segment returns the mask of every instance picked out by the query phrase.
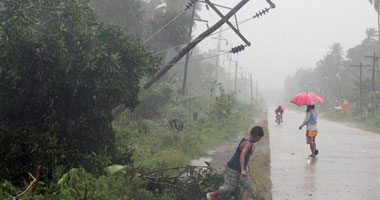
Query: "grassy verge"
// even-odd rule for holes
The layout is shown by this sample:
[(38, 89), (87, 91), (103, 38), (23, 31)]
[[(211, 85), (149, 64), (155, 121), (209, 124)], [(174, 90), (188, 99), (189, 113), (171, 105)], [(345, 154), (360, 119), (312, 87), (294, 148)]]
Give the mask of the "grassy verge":
[[(265, 132), (264, 136), (255, 146), (255, 151), (250, 162), (250, 166), (251, 166), (249, 170), (254, 180), (254, 188), (256, 192), (256, 199), (261, 200), (268, 200), (272, 199), (271, 194), (270, 166), (270, 153), (269, 138), (268, 125), (267, 120), (263, 122), (254, 124), (254, 126), (259, 126), (263, 127)], [(266, 120), (266, 115), (265, 118)]]
[(158, 120), (143, 120), (144, 133), (138, 133), (137, 128), (137, 123), (131, 123), (127, 126), (113, 125), (119, 136), (118, 140), (133, 151), (133, 160), (136, 165), (144, 167), (153, 166), (163, 163), (168, 166), (185, 166), (193, 159), (206, 155), (207, 151), (212, 149), (230, 139), (236, 136), (237, 133), (248, 129), (251, 119), (258, 113), (257, 109), (245, 107), (239, 113), (223, 119), (215, 120), (211, 120), (204, 117), (196, 121), (186, 121), (184, 124), (184, 129), (181, 131), (172, 130), (168, 128), (166, 119)]
[(355, 113), (339, 112), (335, 112), (333, 113), (323, 113), (322, 117), (333, 121), (343, 123), (349, 126), (372, 132), (379, 133), (380, 133), (380, 117), (378, 116), (360, 116), (360, 114)]

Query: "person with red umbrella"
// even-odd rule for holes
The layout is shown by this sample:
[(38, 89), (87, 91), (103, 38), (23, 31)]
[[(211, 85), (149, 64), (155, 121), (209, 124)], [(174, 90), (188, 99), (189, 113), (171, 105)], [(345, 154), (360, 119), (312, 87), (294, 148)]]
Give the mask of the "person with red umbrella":
[(310, 145), (311, 154), (308, 156), (312, 157), (315, 157), (319, 152), (317, 148), (316, 149), (316, 144), (315, 139), (318, 133), (317, 127), (318, 113), (316, 109), (315, 108), (315, 104), (318, 104), (323, 103), (324, 99), (318, 95), (313, 93), (311, 93), (305, 92), (307, 93), (302, 93), (297, 95), (290, 101), (298, 106), (302, 106), (307, 105), (306, 116), (303, 122), (299, 127), (300, 131), (306, 124), (306, 143)]
[(303, 122), (299, 127), (300, 131), (305, 125), (307, 126), (306, 135), (306, 143), (310, 145), (311, 155), (310, 153), (309, 157), (316, 157), (314, 156), (318, 155), (318, 149), (316, 148), (316, 144), (315, 139), (318, 133), (317, 128), (318, 113), (314, 105), (308, 105), (307, 108), (306, 112), (306, 116)]

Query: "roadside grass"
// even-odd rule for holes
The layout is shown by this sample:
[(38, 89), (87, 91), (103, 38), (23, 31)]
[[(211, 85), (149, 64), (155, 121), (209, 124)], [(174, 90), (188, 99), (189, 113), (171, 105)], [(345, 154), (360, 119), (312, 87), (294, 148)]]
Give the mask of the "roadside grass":
[[(249, 164), (250, 168), (249, 171), (254, 181), (255, 200), (272, 200), (271, 193), (271, 186), (272, 188), (270, 177), (270, 152), (269, 137), (268, 126), (268, 122), (266, 121), (258, 123), (255, 123), (254, 126), (259, 126), (263, 127), (264, 131), (264, 137), (255, 145), (256, 147)], [(265, 113), (265, 119), (267, 118)]]
[(207, 154), (206, 152), (225, 142), (235, 137), (239, 132), (247, 130), (253, 116), (258, 113), (258, 109), (253, 109), (247, 106), (246, 108), (241, 110), (238, 115), (234, 115), (227, 118), (216, 120), (207, 119), (205, 116), (195, 121), (184, 121), (184, 130), (180, 131), (172, 130), (168, 127), (166, 119), (154, 120), (143, 120), (144, 133), (138, 133), (137, 122), (131, 122), (127, 125), (115, 125), (113, 126), (118, 135), (117, 139), (121, 146), (126, 146), (128, 149), (133, 151), (133, 159), (136, 166), (145, 167), (150, 167), (162, 164), (173, 167), (183, 166), (188, 165), (191, 160), (201, 157)]
[(360, 116), (360, 114), (355, 113), (339, 112), (335, 112), (333, 113), (323, 113), (322, 117), (333, 121), (343, 123), (349, 126), (376, 133), (380, 134), (380, 117), (375, 115), (376, 116), (370, 116), (366, 115)]

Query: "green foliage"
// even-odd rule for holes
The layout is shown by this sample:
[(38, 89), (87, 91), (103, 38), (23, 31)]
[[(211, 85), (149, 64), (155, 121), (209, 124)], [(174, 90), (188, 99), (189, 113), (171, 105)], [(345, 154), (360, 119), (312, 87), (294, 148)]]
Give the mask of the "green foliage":
[[(144, 166), (153, 166), (159, 163), (165, 162), (172, 166), (182, 166), (187, 164), (190, 160), (203, 154), (208, 150), (217, 145), (235, 136), (234, 134), (249, 129), (248, 125), (251, 118), (257, 111), (246, 106), (237, 104), (233, 108), (231, 114), (219, 119), (212, 120), (208, 114), (211, 111), (198, 110), (199, 116), (197, 120), (184, 119), (184, 129), (179, 132), (168, 127), (168, 120), (176, 114), (177, 110), (168, 109), (166, 115), (154, 120), (141, 120), (141, 126), (145, 127), (145, 131), (139, 133), (138, 128), (139, 122), (129, 120), (129, 124), (119, 121), (113, 125), (117, 131), (118, 140), (121, 146), (127, 146), (127, 148), (133, 150), (133, 158), (135, 163)], [(204, 104), (209, 101), (197, 100)], [(186, 113), (191, 112), (187, 110)], [(119, 118), (126, 120), (126, 118)]]
[(171, 101), (174, 94), (174, 90), (173, 86), (167, 83), (161, 83), (156, 85), (148, 90), (143, 92), (140, 98), (141, 102), (136, 112), (139, 116), (146, 119), (150, 119), (160, 114), (161, 108), (167, 104)]
[[(190, 40), (188, 33), (189, 28), (193, 25), (190, 17), (186, 15), (180, 15), (177, 19), (165, 28), (165, 29), (155, 36), (157, 39), (151, 40), (149, 43), (149, 47), (154, 50), (157, 51), (171, 47), (179, 46), (179, 44), (183, 44)], [(169, 22), (175, 17), (179, 14), (179, 12), (171, 11), (165, 12), (157, 12), (153, 19), (150, 20), (148, 26), (147, 25), (148, 30), (147, 35), (151, 35), (161, 28)]]
[(94, 173), (101, 173), (100, 169), (114, 161), (128, 162), (128, 152), (118, 151), (115, 147), (115, 137), (111, 125), (113, 119), (111, 111), (122, 103), (128, 108), (134, 108), (138, 102), (139, 82), (142, 77), (156, 71), (156, 59), (142, 47), (138, 38), (125, 35), (122, 30), (116, 27), (97, 24), (92, 10), (89, 5), (89, 1), (55, 1), (45, 0), (23, 1), (3, 1), (4, 8), (0, 12), (0, 130), (0, 158), (0, 177), (20, 184), (28, 171), (34, 171), (37, 165), (42, 164), (46, 173), (42, 173), (47, 180), (55, 165), (63, 165), (68, 168), (82, 166)]
[(94, 9), (98, 20), (107, 24), (111, 24), (120, 25), (127, 27), (127, 32), (131, 34), (136, 34), (140, 35), (143, 30), (144, 22), (144, 13), (142, 10), (142, 1), (138, 0), (91, 0), (91, 5)]
[[(63, 199), (67, 200), (84, 199), (95, 199), (112, 200), (116, 199), (131, 200), (170, 200), (187, 199), (196, 200), (205, 198), (205, 193), (212, 190), (216, 190), (223, 180), (222, 176), (217, 174), (216, 171), (210, 168), (189, 168), (187, 175), (186, 182), (182, 182), (178, 179), (179, 171), (171, 170), (166, 170), (162, 168), (158, 169), (159, 173), (155, 173), (150, 177), (146, 176), (136, 177), (138, 171), (128, 166), (118, 166), (110, 166), (105, 169), (108, 173), (99, 177), (95, 177), (81, 168), (74, 168), (63, 174), (57, 182), (47, 185), (43, 182), (39, 182), (33, 199), (40, 200), (58, 200)], [(10, 199), (17, 194), (22, 192), (19, 188), (15, 187), (9, 182), (1, 182), (0, 189), (0, 199)], [(18, 199), (22, 200), (29, 199), (30, 190), (25, 195)], [(157, 170), (153, 168), (146, 168), (139, 172), (149, 172)], [(185, 187), (181, 190), (181, 184), (188, 184), (191, 183), (191, 188)], [(169, 185), (164, 183), (169, 180), (175, 184)]]

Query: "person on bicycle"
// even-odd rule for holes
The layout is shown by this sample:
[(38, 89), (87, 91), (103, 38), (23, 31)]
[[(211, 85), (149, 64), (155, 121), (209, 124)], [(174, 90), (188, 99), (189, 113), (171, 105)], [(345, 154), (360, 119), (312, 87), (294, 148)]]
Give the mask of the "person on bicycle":
[(278, 105), (278, 106), (275, 110), (276, 115), (280, 114), (278, 115), (280, 115), (281, 122), (283, 122), (283, 114), (285, 109), (283, 109), (285, 108), (280, 105)]

